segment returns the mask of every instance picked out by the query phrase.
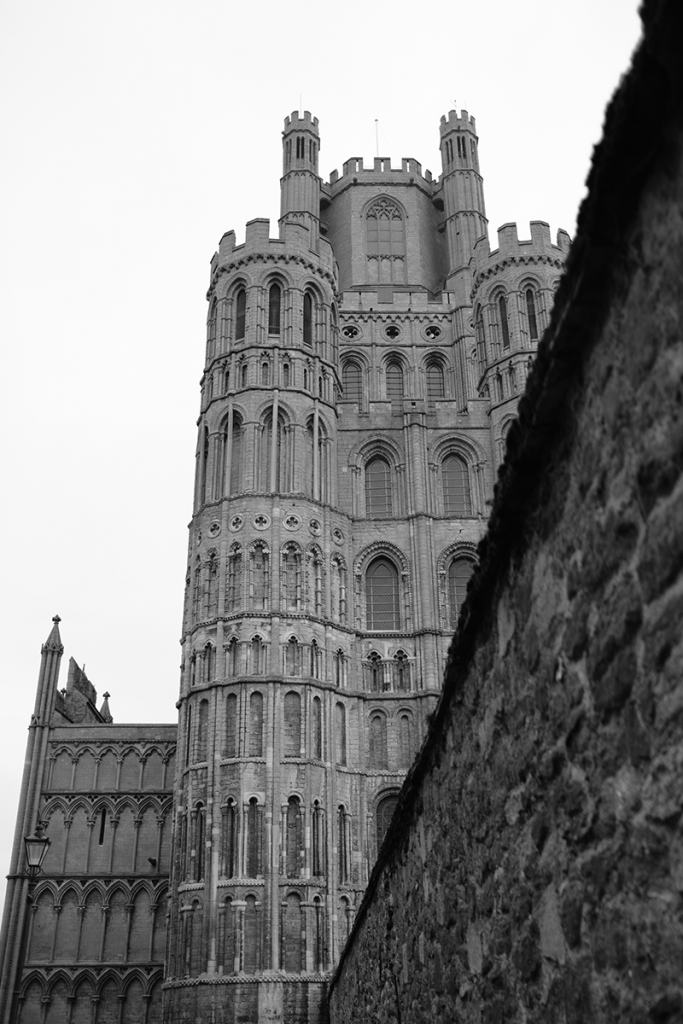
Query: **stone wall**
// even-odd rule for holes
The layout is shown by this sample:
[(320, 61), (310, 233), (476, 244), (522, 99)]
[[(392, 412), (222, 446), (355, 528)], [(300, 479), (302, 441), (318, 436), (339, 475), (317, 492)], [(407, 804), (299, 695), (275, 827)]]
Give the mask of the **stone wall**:
[[(480, 563), (451, 653), (444, 691), (419, 758), (411, 771), (329, 995), (331, 1024), (362, 1022), (504, 1022), (679, 1021), (683, 1015), (683, 639), (683, 215), (681, 64), (682, 12), (675, 3), (644, 4), (645, 40), (607, 115), (604, 142), (598, 147), (577, 235), (550, 325), (508, 442), (508, 460), (501, 474), (488, 535), (480, 547)], [(648, 125), (640, 149), (634, 145), (634, 124)]]

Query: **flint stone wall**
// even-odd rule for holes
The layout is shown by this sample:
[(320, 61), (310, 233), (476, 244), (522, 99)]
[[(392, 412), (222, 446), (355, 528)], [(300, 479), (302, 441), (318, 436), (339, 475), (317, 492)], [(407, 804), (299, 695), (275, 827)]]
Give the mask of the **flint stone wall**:
[[(477, 574), (453, 648), (443, 695), (420, 757), (410, 775), (330, 993), (330, 1024), (449, 1022), (663, 1022), (683, 1019), (683, 286), (683, 192), (680, 66), (673, 49), (681, 40), (681, 16), (670, 3), (645, 7), (649, 37), (608, 113), (605, 142), (596, 157), (569, 267), (510, 444)], [(629, 143), (629, 126), (655, 117), (654, 131), (639, 161)]]

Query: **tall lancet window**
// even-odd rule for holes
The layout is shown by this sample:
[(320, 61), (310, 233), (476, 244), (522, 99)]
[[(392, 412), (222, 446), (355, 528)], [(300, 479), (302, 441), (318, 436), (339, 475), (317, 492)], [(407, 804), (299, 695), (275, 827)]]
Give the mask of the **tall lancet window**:
[(308, 291), (304, 294), (303, 315), (303, 342), (305, 346), (311, 347), (313, 342), (313, 311), (314, 307), (312, 294)]
[(507, 302), (505, 296), (501, 295), (498, 300), (498, 306), (500, 321), (500, 325), (503, 348), (505, 350), (509, 349), (510, 345), (510, 338), (508, 321)]
[(360, 366), (354, 361), (350, 360), (344, 363), (342, 373), (343, 397), (344, 401), (351, 401), (360, 403), (362, 398), (362, 375)]
[(448, 586), (449, 624), (452, 629), (456, 628), (461, 607), (466, 597), (468, 583), (474, 571), (474, 564), (467, 559), (456, 557), (451, 562), (448, 569)]
[[(278, 416), (275, 432), (275, 438), (273, 438), (273, 422), (272, 413), (269, 412), (263, 420), (260, 439), (260, 478), (259, 489), (267, 492), (271, 491), (278, 492), (288, 490), (288, 467), (286, 463), (286, 439), (282, 417)], [(274, 481), (271, 477), (271, 471), (274, 467)], [(273, 456), (273, 442), (276, 446)]]
[(237, 414), (233, 412), (232, 441), (232, 446), (230, 466), (230, 478), (229, 483), (230, 491), (230, 495), (234, 496), (240, 492), (242, 488), (243, 433), (242, 418)]
[(529, 337), (531, 341), (537, 341), (539, 336), (534, 289), (528, 287), (525, 294), (527, 314), (527, 318), (529, 327)]
[(403, 409), (403, 396), (404, 392), (403, 375), (403, 371), (401, 365), (396, 362), (392, 362), (387, 366), (386, 377), (387, 398), (391, 403), (391, 409), (393, 416), (402, 413)]
[(269, 290), (269, 307), (268, 330), (269, 335), (280, 335), (280, 330), (281, 304), (282, 291), (279, 284), (273, 283)]
[(235, 297), (235, 340), (241, 340), (245, 338), (246, 322), (246, 289), (240, 288)]
[(392, 562), (385, 558), (380, 557), (374, 560), (368, 568), (366, 575), (367, 628), (371, 630), (396, 630), (400, 628), (399, 596), (398, 572)]
[(405, 279), (405, 238), (403, 214), (397, 203), (383, 195), (373, 202), (366, 214), (366, 237), (369, 280), (381, 283), (403, 283)]
[(371, 518), (380, 518), (392, 515), (392, 502), (391, 469), (386, 460), (380, 457), (375, 457), (367, 464), (365, 472), (366, 515)]
[(472, 516), (472, 504), (468, 468), (465, 462), (457, 456), (450, 455), (444, 459), (442, 466), (442, 477), (444, 500), (444, 512), (448, 515)]
[(429, 413), (435, 411), (435, 403), (437, 399), (443, 399), (445, 394), (443, 369), (439, 362), (430, 362), (427, 367), (426, 375), (427, 379), (427, 404)]

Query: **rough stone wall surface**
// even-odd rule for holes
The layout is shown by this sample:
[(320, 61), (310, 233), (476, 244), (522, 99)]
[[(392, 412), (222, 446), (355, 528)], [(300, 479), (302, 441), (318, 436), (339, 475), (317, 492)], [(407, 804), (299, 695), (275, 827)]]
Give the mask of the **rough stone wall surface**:
[[(569, 316), (556, 317), (539, 359), (536, 404), (526, 412), (528, 444), (542, 444), (550, 378), (564, 374), (563, 416), (548, 428), (543, 458), (528, 486), (537, 496), (511, 542), (495, 532), (482, 561), (494, 562), (497, 535), (510, 551), (487, 582), (474, 582), (470, 611), (476, 625), (460, 622), (469, 639), (455, 645), (447, 686), (421, 757), (411, 774), (330, 994), (330, 1022), (499, 1022), (680, 1021), (683, 1017), (683, 714), (683, 305), (680, 282), (683, 260), (680, 81), (643, 188), (641, 166), (615, 200), (618, 215), (629, 223), (607, 256), (596, 242), (569, 264), (575, 294), (564, 296)], [(568, 338), (567, 322), (581, 323), (581, 300), (600, 308), (597, 336)], [(499, 501), (498, 518), (516, 513), (511, 503), (525, 468), (517, 461), (517, 486)], [(488, 607), (476, 598), (477, 586), (487, 588)], [(596, 327), (583, 315), (587, 335)], [(592, 182), (599, 193), (599, 165)]]

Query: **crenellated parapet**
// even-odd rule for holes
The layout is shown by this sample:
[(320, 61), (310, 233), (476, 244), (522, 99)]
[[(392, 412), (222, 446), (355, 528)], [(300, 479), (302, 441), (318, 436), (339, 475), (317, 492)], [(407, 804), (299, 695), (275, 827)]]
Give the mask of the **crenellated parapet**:
[(470, 264), (473, 284), (471, 298), (476, 339), (480, 395), (489, 400), (496, 461), (502, 461), (506, 431), (515, 414), (517, 402), (526, 385), (526, 380), (540, 339), (548, 324), (555, 293), (570, 246), (569, 234), (560, 228), (553, 243), (548, 223), (533, 220), (530, 225), (531, 238), (519, 240), (517, 224), (508, 222), (498, 229), (498, 247), (492, 251), (486, 235), (477, 241)]
[(421, 188), (431, 196), (436, 191), (438, 184), (428, 169), (423, 172), (420, 162), (411, 157), (402, 157), (400, 166), (392, 167), (391, 157), (374, 157), (372, 166), (366, 166), (362, 157), (353, 157), (343, 163), (341, 176), (336, 169), (330, 173), (329, 183), (322, 186), (324, 196), (331, 199), (347, 188), (353, 185), (366, 185), (370, 186), (385, 185), (413, 185)]
[(283, 224), (280, 237), (274, 238), (270, 236), (270, 220), (266, 218), (257, 218), (247, 223), (244, 243), (237, 244), (234, 230), (227, 231), (220, 240), (219, 250), (212, 256), (210, 286), (207, 298), (212, 296), (222, 276), (240, 269), (249, 271), (261, 264), (272, 267), (274, 263), (294, 264), (299, 263), (304, 268), (323, 276), (336, 291), (337, 283), (336, 266), (331, 246), (325, 238), (318, 239), (318, 251), (313, 250), (310, 229), (304, 222), (289, 221)]
[(510, 268), (545, 264), (561, 272), (570, 246), (570, 237), (564, 229), (558, 229), (555, 243), (551, 239), (550, 228), (547, 222), (537, 220), (530, 223), (530, 238), (519, 240), (517, 223), (507, 223), (498, 228), (498, 248), (491, 250), (487, 235), (479, 238), (474, 247), (471, 265), (474, 293), (487, 281)]

